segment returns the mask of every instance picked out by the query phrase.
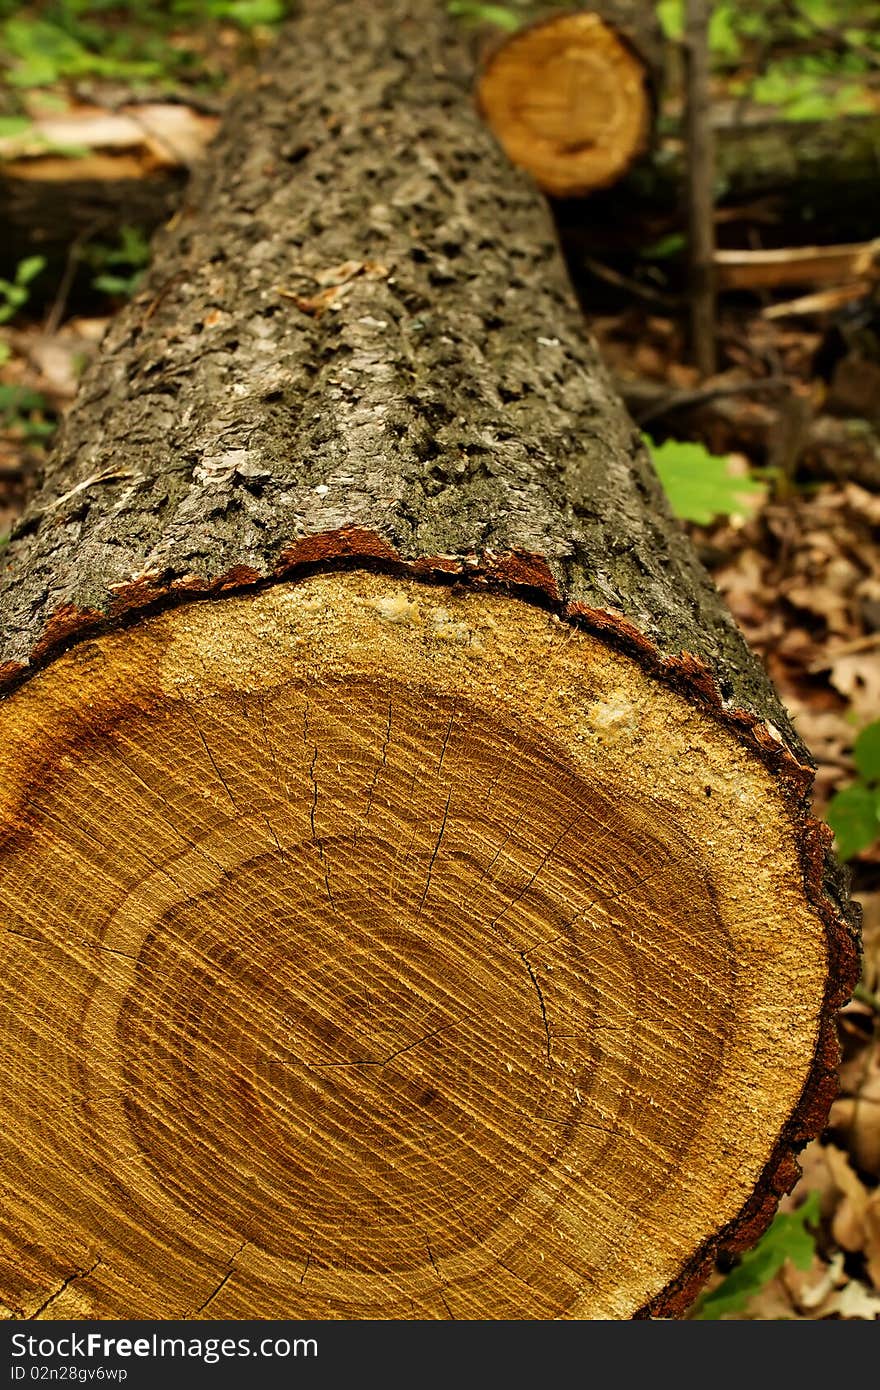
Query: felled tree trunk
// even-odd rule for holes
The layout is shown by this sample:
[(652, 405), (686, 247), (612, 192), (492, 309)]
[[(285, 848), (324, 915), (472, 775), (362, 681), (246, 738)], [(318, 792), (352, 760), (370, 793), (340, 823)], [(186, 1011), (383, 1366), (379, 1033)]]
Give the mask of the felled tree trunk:
[[(733, 112), (721, 110), (715, 112), (718, 202), (728, 212), (748, 202), (760, 202), (774, 241), (786, 244), (799, 240), (828, 242), (873, 237), (876, 232), (877, 149), (880, 145), (880, 116), (842, 118), (824, 123), (773, 121), (755, 111), (738, 120)], [(682, 194), (685, 176), (684, 150), (679, 139), (665, 139), (650, 160), (640, 160), (623, 182), (583, 199), (563, 197), (555, 202), (560, 235), (574, 269), (584, 253), (636, 251), (682, 225)], [(756, 209), (744, 207), (742, 217), (747, 223)]]
[(662, 35), (653, 9), (634, 0), (607, 0), (593, 8), (552, 15), (522, 29), (488, 54), (480, 72), (477, 90), (480, 110), (512, 162), (529, 172), (545, 192), (560, 197), (582, 196), (616, 183), (647, 150), (653, 133), (653, 118), (662, 59)]
[(308, 0), (252, 93), (236, 104), (175, 228), (159, 241), (148, 286), (112, 326), (33, 504), (10, 545), (0, 605), (3, 627), (0, 794), (6, 1112), (0, 1163), (7, 1198), (1, 1294), (16, 1316), (554, 1319), (673, 1314), (688, 1303), (718, 1248), (751, 1242), (796, 1174), (793, 1151), (822, 1125), (834, 1082), (833, 1012), (853, 983), (854, 945), (823, 832), (808, 817), (806, 752), (669, 511), (639, 438), (586, 337), (537, 194), (502, 156), (466, 101), (472, 64), (459, 35), (430, 0), (380, 0), (368, 6)]

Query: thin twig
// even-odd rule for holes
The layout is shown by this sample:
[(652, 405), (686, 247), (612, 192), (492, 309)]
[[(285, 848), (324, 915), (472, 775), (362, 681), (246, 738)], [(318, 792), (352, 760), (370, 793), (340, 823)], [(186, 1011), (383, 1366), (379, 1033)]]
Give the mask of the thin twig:
[(687, 199), (688, 207), (692, 344), (697, 366), (703, 378), (712, 376), (716, 369), (716, 360), (714, 183), (715, 163), (714, 140), (711, 112), (708, 30), (712, 7), (711, 0), (686, 0), (685, 34), (686, 88)]
[(44, 320), (43, 331), (47, 337), (56, 334), (63, 318), (72, 285), (80, 260), (80, 255), (83, 245), (89, 241), (102, 224), (96, 219), (80, 232), (69, 245), (64, 268), (52, 306)]
[(582, 265), (595, 276), (618, 288), (626, 290), (629, 294), (653, 304), (659, 305), (668, 310), (674, 310), (682, 305), (680, 297), (667, 294), (647, 286), (635, 279), (620, 272), (589, 256), (583, 256)]
[(664, 398), (648, 404), (642, 411), (638, 406), (638, 385), (621, 379), (617, 379), (617, 388), (641, 425), (679, 410), (692, 409), (718, 398), (774, 393), (787, 388), (790, 382), (784, 376), (771, 376), (759, 380), (707, 383), (701, 387), (690, 390), (671, 391)]

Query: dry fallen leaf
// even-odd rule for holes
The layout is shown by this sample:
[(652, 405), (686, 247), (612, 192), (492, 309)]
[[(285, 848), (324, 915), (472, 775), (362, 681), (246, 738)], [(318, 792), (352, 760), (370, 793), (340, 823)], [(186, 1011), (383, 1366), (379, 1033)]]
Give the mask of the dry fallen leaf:
[(841, 1076), (841, 1087), (844, 1093), (832, 1106), (829, 1123), (832, 1128), (842, 1134), (860, 1170), (880, 1180), (880, 1044), (875, 1043), (873, 1047), (865, 1050), (851, 1061)]
[(799, 1270), (788, 1260), (784, 1266), (780, 1277), (796, 1308), (802, 1312), (809, 1312), (819, 1307), (833, 1291), (846, 1281), (843, 1253), (838, 1252), (829, 1264), (817, 1255), (808, 1270)]
[(834, 1145), (827, 1145), (825, 1149), (826, 1161), (836, 1184), (843, 1196), (832, 1221), (832, 1234), (840, 1246), (846, 1251), (857, 1252), (863, 1249), (866, 1230), (865, 1222), (869, 1199), (869, 1193), (852, 1166), (848, 1154)]
[(856, 1280), (851, 1280), (839, 1290), (834, 1292), (817, 1311), (818, 1316), (825, 1317), (837, 1316), (842, 1319), (880, 1320), (880, 1296), (871, 1292), (865, 1285)]
[(851, 711), (858, 723), (867, 723), (880, 717), (880, 652), (874, 651), (867, 653), (856, 653), (839, 657), (830, 661), (828, 666), (829, 680), (836, 690), (848, 699)]

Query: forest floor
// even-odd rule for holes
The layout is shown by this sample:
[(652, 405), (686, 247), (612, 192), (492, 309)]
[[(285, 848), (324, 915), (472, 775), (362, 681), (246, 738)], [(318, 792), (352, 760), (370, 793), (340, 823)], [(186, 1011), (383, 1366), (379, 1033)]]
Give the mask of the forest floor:
[[(770, 673), (817, 765), (815, 812), (824, 817), (835, 794), (860, 784), (852, 750), (859, 733), (880, 720), (880, 449), (877, 434), (880, 370), (851, 342), (846, 318), (834, 313), (774, 318), (764, 313), (773, 294), (727, 296), (720, 304), (718, 394), (709, 400), (689, 361), (683, 313), (650, 305), (584, 270), (577, 278), (587, 317), (634, 416), (654, 438), (697, 441), (729, 460), (732, 471), (759, 483), (762, 500), (757, 509), (720, 515), (710, 524), (685, 523), (733, 614)], [(864, 916), (864, 969), (857, 997), (840, 1013), (840, 1090), (826, 1132), (802, 1154), (803, 1177), (781, 1210), (796, 1212), (812, 1201), (819, 1219), (810, 1229), (806, 1260), (767, 1259), (755, 1273), (749, 1296), (725, 1316), (752, 1319), (880, 1319), (880, 841), (849, 851), (854, 893)], [(49, 290), (32, 296), (25, 268), (19, 299), (0, 322), (0, 546), (32, 489), (58, 422), (74, 397), (84, 364), (94, 354), (113, 310), (137, 289), (137, 276), (148, 252), (140, 231), (120, 231), (86, 252), (72, 277), (62, 270)], [(223, 25), (212, 31), (211, 66), (215, 78), (243, 72), (255, 53), (251, 38)], [(135, 92), (133, 74), (123, 71), (109, 110), (156, 93)], [(79, 108), (102, 102), (87, 75), (70, 104)], [(183, 58), (199, 66), (206, 39), (184, 35)], [(194, 103), (201, 116), (219, 108), (216, 80)], [(25, 97), (26, 125), (40, 108)], [(880, 336), (870, 304), (862, 318)], [(156, 163), (153, 147), (145, 161), (145, 177)], [(0, 165), (4, 134), (0, 102)]]

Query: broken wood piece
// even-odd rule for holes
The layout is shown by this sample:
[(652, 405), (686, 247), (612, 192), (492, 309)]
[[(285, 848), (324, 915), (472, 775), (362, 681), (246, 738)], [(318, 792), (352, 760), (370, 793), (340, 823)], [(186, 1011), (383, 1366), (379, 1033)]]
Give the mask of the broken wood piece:
[(72, 183), (149, 177), (158, 171), (192, 167), (204, 152), (217, 130), (218, 118), (197, 111), (181, 103), (146, 103), (125, 105), (111, 111), (96, 106), (77, 106), (57, 114), (38, 116), (21, 132), (0, 137), (0, 164), (5, 178)]
[(775, 320), (789, 317), (808, 316), (833, 312), (843, 307), (866, 297), (871, 292), (871, 284), (867, 281), (858, 281), (853, 283), (835, 287), (779, 303), (765, 306), (761, 311), (761, 316), (766, 319)]
[(850, 281), (867, 274), (880, 257), (880, 239), (867, 242), (832, 246), (792, 247), (768, 250), (719, 250), (714, 254), (719, 287), (726, 289), (772, 289), (788, 285)]
[(179, 201), (188, 173), (206, 149), (217, 128), (217, 117), (177, 103), (131, 104), (110, 112), (90, 105), (36, 118), (24, 132), (0, 138), (0, 221), (4, 228), (2, 251), (4, 265), (12, 266), (25, 255), (40, 253), (49, 261), (48, 279), (62, 272), (72, 243), (117, 238), (122, 225), (150, 231), (170, 216)]

